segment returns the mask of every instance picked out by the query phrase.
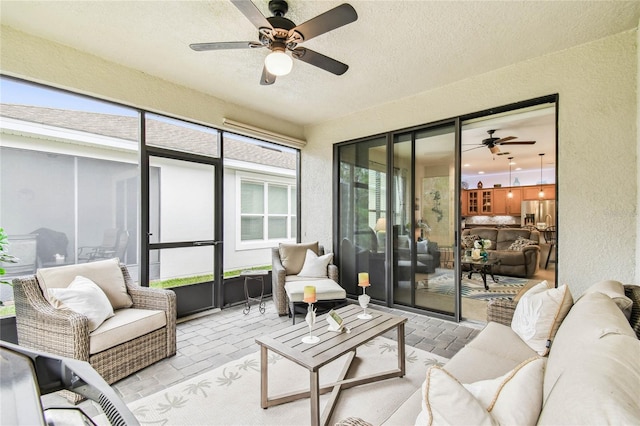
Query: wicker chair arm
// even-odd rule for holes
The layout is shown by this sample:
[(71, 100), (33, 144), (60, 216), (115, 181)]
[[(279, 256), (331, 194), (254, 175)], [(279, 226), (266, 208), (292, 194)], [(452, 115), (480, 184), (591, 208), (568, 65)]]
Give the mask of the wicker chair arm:
[(175, 314), (175, 301), (176, 297), (173, 291), (165, 289), (152, 288), (139, 286), (135, 284), (131, 284), (127, 283), (127, 290), (133, 301), (132, 308), (142, 309), (161, 310), (169, 312), (173, 311)]
[(328, 267), (328, 277), (332, 280), (339, 283), (338, 279), (339, 279), (338, 267), (337, 266), (333, 264), (329, 264)]
[(89, 325), (88, 318), (80, 314), (70, 310), (54, 308), (44, 297), (41, 289), (35, 276), (28, 276), (13, 279), (16, 319), (19, 345), (77, 359), (88, 361), (89, 357)]
[(511, 322), (517, 303), (510, 299), (494, 299), (489, 302), (487, 306), (487, 322), (491, 321), (499, 323), (505, 325), (510, 326)]

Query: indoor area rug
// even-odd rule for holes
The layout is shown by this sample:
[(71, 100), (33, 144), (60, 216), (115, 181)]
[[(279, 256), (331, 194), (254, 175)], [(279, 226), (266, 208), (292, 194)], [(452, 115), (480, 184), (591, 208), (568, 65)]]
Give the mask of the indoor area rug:
[[(495, 275), (498, 281), (496, 284), (491, 277), (487, 275), (487, 283), (490, 290), (485, 290), (483, 282), (479, 273), (474, 273), (470, 280), (467, 273), (463, 273), (462, 278), (462, 296), (478, 300), (483, 300), (488, 301), (494, 299), (503, 299), (512, 297), (518, 293), (521, 289), (529, 280), (525, 278), (521, 278), (499, 275)], [(434, 274), (429, 276), (428, 281), (419, 282), (417, 287), (419, 291), (424, 291), (433, 292), (446, 295), (454, 295), (453, 271), (449, 270), (439, 270)]]
[[(260, 355), (258, 351), (161, 391), (128, 404), (142, 425), (310, 425), (310, 402), (307, 398), (265, 409), (260, 408)], [(430, 365), (445, 363), (446, 358), (408, 346), (406, 350), (406, 375), (402, 378), (394, 378), (342, 390), (330, 424), (349, 417), (360, 417), (373, 424), (379, 424), (387, 418), (412, 394), (417, 390), (425, 379), (426, 371)], [(378, 337), (359, 348), (350, 373), (350, 377), (386, 371), (397, 367), (397, 342), (383, 337)], [(268, 355), (269, 369), (269, 396), (309, 389), (309, 375), (308, 371), (270, 351)], [(346, 361), (343, 357), (321, 368), (320, 373), (321, 384), (335, 381)], [(321, 396), (320, 405), (322, 410), (329, 397), (330, 393)], [(94, 419), (98, 424), (105, 424), (106, 417), (100, 416)], [(421, 409), (417, 406), (416, 413)]]

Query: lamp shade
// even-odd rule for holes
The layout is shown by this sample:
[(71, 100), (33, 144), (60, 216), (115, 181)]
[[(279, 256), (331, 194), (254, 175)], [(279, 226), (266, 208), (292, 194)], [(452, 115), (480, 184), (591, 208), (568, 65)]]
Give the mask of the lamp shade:
[(275, 50), (265, 58), (265, 66), (268, 71), (272, 74), (276, 76), (282, 76), (286, 75), (291, 72), (292, 68), (293, 62), (292, 58), (283, 51), (279, 50)]

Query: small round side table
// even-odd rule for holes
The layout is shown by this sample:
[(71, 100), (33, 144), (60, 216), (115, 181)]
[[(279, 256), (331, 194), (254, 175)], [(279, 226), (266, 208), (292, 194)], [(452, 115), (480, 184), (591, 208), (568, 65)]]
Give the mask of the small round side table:
[[(269, 272), (265, 270), (243, 270), (239, 276), (244, 277), (245, 309), (244, 307), (243, 312), (246, 316), (250, 311), (251, 306), (250, 303), (251, 300), (259, 302), (259, 310), (261, 314), (265, 314), (265, 302), (263, 301), (264, 291), (264, 276), (268, 275)], [(250, 297), (249, 293), (248, 284), (250, 280), (260, 281), (261, 286), (261, 290), (260, 297)]]

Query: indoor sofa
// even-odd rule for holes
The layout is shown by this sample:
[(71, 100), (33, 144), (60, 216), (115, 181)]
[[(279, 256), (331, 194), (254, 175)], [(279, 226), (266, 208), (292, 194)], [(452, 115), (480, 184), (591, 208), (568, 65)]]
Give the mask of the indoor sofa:
[(539, 264), (540, 254), (540, 235), (539, 231), (522, 228), (493, 228), (477, 227), (479, 228), (463, 229), (462, 234), (462, 241), (461, 246), (463, 250), (473, 248), (473, 241), (477, 239), (490, 240), (491, 244), (487, 251), (489, 258), (499, 260), (498, 264), (493, 267), (493, 273), (503, 275), (526, 278), (531, 278), (536, 272)]
[[(572, 299), (568, 300), (568, 312), (557, 328), (555, 337), (551, 336), (547, 355), (543, 356), (526, 343), (510, 326), (512, 315), (518, 302), (511, 300), (490, 302), (488, 310), (489, 323), (474, 339), (443, 366), (426, 369), (426, 381), (384, 421), (384, 425), (431, 424), (488, 424), (493, 422), (482, 422), (478, 417), (490, 412), (493, 417), (500, 409), (509, 415), (513, 424), (566, 425), (640, 424), (640, 311), (640, 286), (625, 286), (613, 280), (595, 284), (571, 306)], [(502, 376), (508, 378), (501, 382), (496, 395), (489, 399), (491, 409), (473, 412), (465, 390), (457, 394), (428, 382), (433, 371), (449, 375), (454, 386), (470, 389), (490, 388), (490, 381)], [(537, 375), (527, 376), (527, 381), (517, 383), (520, 389), (508, 388), (508, 380), (523, 379), (517, 367), (534, 363), (541, 363)], [(425, 419), (425, 410), (432, 414), (433, 422)], [(522, 392), (521, 399), (517, 400), (517, 392)], [(430, 394), (430, 390), (441, 395)]]

